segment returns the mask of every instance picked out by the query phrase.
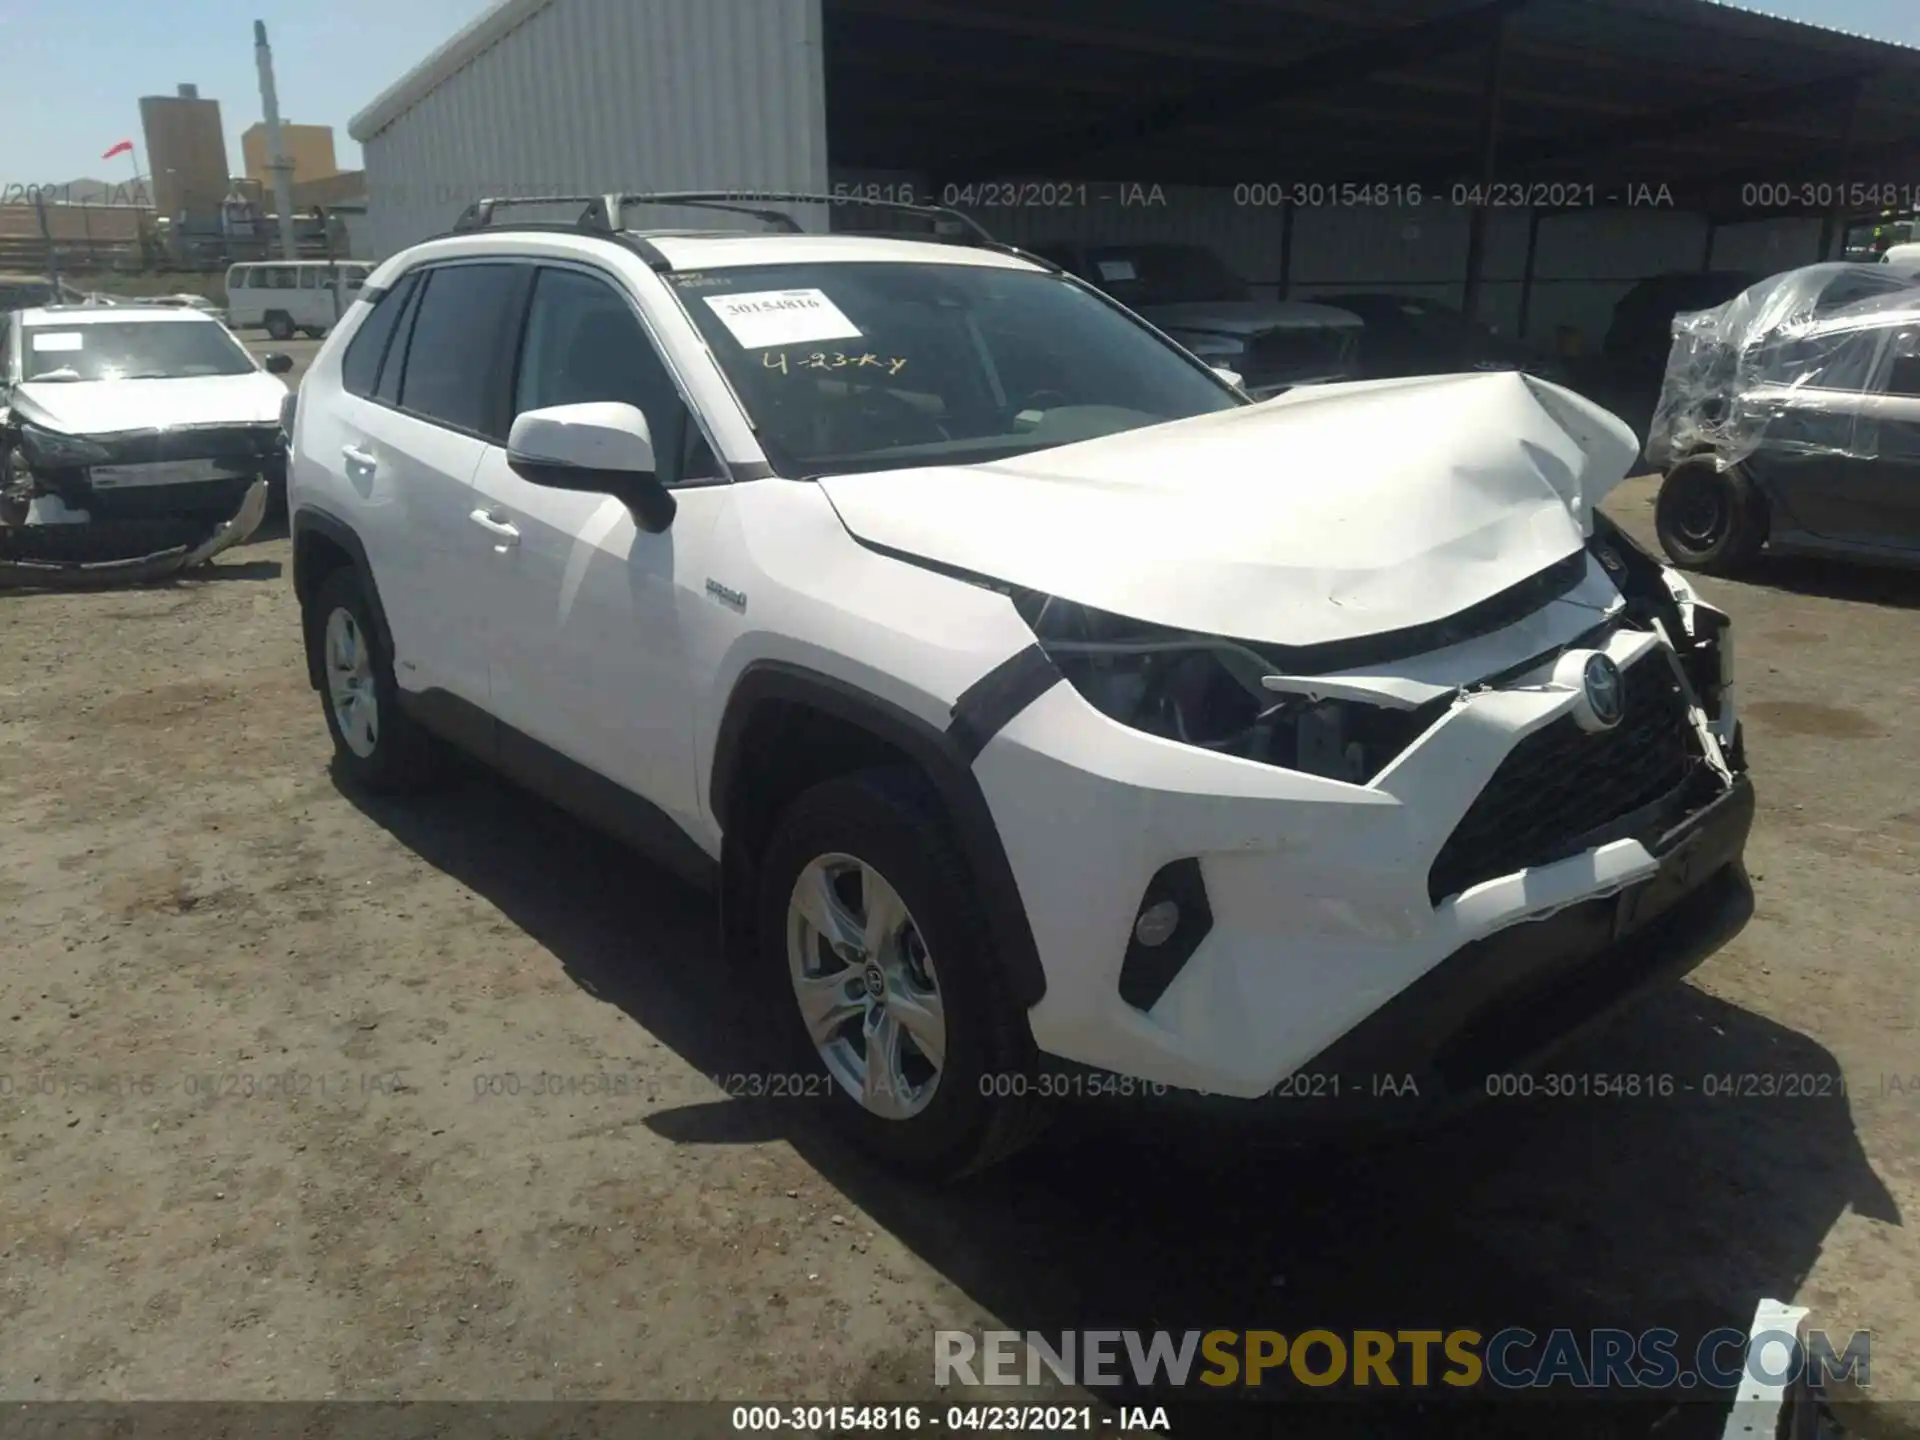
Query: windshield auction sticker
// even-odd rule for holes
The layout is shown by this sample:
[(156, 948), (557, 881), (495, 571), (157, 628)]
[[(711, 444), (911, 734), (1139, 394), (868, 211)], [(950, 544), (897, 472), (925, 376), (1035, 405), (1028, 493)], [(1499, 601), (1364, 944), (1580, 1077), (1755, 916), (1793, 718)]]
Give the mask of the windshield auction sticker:
[(743, 348), (754, 349), (860, 337), (862, 333), (821, 290), (810, 288), (702, 297)]
[(35, 352), (68, 353), (81, 351), (83, 347), (83, 338), (79, 332), (56, 332), (30, 331), (32, 339), (32, 348)]

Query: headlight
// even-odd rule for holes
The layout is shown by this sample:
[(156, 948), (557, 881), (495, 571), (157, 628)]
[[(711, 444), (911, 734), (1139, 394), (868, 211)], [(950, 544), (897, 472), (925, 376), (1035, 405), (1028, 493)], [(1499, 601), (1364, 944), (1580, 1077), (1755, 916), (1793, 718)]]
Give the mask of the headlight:
[(1451, 695), (1413, 710), (1347, 699), (1321, 700), (1269, 691), (1261, 681), (1289, 668), (1239, 641), (1164, 630), (1034, 592), (1018, 592), (1012, 597), (1050, 659), (1083, 698), (1108, 717), (1139, 731), (1196, 747), (1352, 784), (1367, 784), (1435, 722), (1451, 703)]
[(91, 440), (47, 430), (30, 424), (22, 424), (20, 431), (23, 450), (30, 464), (52, 468), (64, 468), (104, 463), (112, 457), (107, 449)]

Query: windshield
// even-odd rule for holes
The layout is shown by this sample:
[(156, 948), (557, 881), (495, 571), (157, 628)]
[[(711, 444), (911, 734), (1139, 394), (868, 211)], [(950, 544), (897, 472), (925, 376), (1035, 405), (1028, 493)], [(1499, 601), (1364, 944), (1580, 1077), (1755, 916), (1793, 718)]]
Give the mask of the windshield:
[(136, 379), (164, 379), (247, 374), (256, 368), (245, 350), (218, 324), (199, 321), (147, 321), (30, 326), (23, 329), (24, 378), (28, 381), (94, 381)]
[(854, 262), (747, 267), (667, 275), (745, 405), (772, 463), (785, 474), (806, 475), (996, 460), (1247, 403), (1207, 368), (1073, 282), (1047, 273), (963, 264)]
[(1211, 251), (1201, 246), (1167, 245), (1092, 247), (1086, 253), (1089, 279), (1129, 307), (1203, 303), (1241, 302), (1251, 298), (1250, 288)]

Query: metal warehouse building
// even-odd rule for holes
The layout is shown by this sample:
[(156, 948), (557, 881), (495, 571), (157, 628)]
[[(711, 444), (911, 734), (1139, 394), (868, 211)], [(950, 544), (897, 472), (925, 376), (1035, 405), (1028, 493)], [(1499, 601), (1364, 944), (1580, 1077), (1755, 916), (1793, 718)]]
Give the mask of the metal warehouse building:
[[(1506, 332), (1592, 344), (1630, 282), (1653, 273), (1711, 268), (1775, 270), (1838, 254), (1847, 220), (1920, 199), (1920, 52), (1696, 0), (722, 0), (503, 0), (355, 116), (350, 131), (364, 145), (372, 230), (380, 255), (443, 229), (476, 197), (680, 188), (856, 192), (958, 203), (1005, 239), (1180, 240), (1208, 243), (1254, 284), (1300, 298), (1343, 289), (1395, 289), (1464, 305)], [(834, 222), (872, 229), (871, 217), (836, 207)]]

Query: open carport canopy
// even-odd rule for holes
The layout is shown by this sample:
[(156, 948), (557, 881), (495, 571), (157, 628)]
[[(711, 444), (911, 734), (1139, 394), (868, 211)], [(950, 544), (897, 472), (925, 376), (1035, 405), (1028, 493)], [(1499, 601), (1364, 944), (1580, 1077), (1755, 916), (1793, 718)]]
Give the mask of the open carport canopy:
[(1016, 178), (1207, 186), (1333, 184), (1421, 185), (1430, 203), (1459, 184), (1498, 182), (1500, 202), (1663, 203), (1726, 220), (1908, 208), (1920, 187), (1920, 51), (1704, 0), (1156, 0), (823, 0), (829, 146), (837, 165), (928, 174), (938, 188)]

